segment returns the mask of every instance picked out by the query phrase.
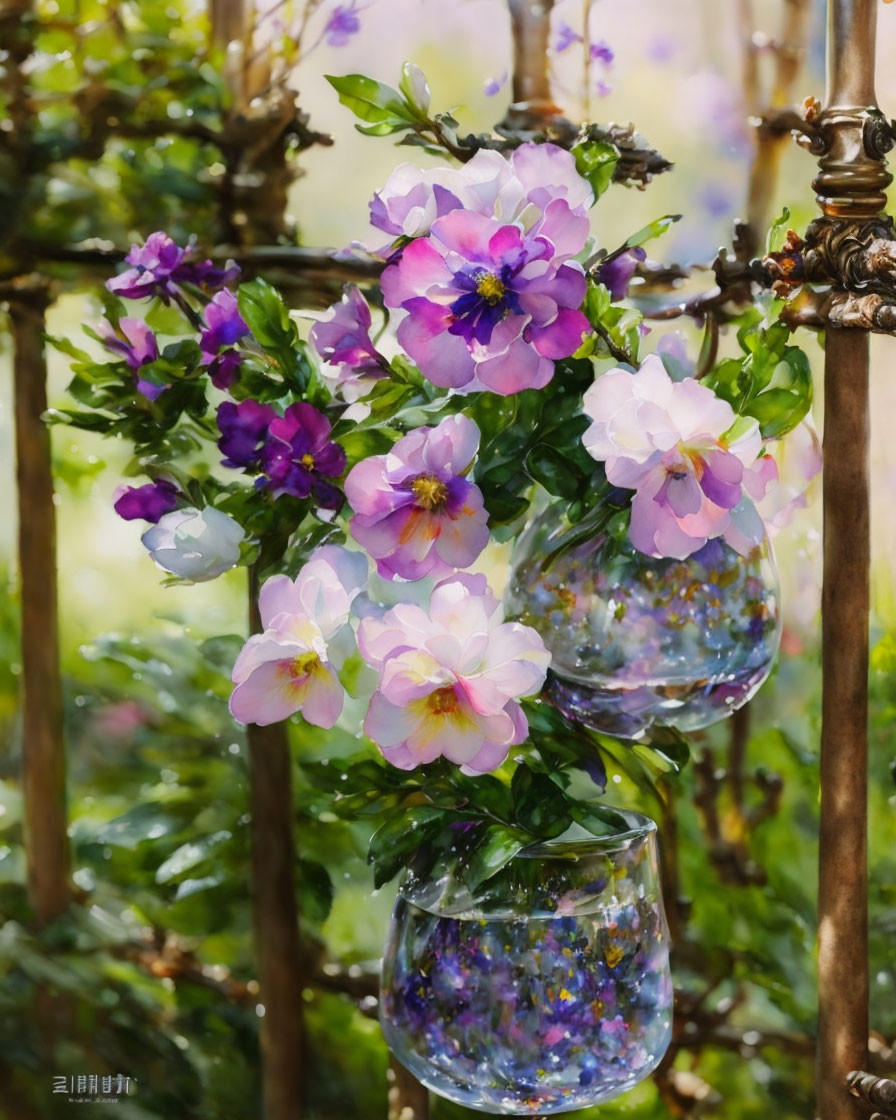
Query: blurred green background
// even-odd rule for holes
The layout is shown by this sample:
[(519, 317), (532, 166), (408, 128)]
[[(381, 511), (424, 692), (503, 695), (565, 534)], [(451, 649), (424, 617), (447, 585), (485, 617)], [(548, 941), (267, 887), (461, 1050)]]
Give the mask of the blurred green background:
[[(249, 905), (246, 766), (243, 739), (226, 708), (230, 664), (245, 627), (242, 572), (196, 587), (164, 587), (139, 541), (139, 530), (111, 510), (129, 450), (62, 426), (52, 430), (58, 492), (60, 601), (75, 879), (85, 906), (39, 935), (29, 931), (22, 853), (13, 437), (7, 335), (0, 334), (0, 562), (7, 591), (0, 604), (0, 1052), (0, 1118), (69, 1116), (71, 1106), (53, 1099), (53, 1076), (110, 1071), (136, 1078), (136, 1089), (114, 1107), (120, 1120), (238, 1120), (259, 1115), (258, 1004), (254, 987)], [(811, 1114), (812, 1063), (803, 1041), (814, 1031), (814, 902), (820, 673), (817, 635), (820, 553), (818, 494), (808, 504), (776, 539), (786, 626), (781, 664), (751, 708), (747, 771), (761, 775), (748, 797), (758, 805), (769, 774), (782, 779), (780, 803), (742, 840), (759, 872), (750, 886), (727, 882), (692, 796), (704, 773), (724, 764), (731, 729), (724, 724), (697, 738), (709, 768), (692, 768), (675, 782), (682, 895), (689, 899), (688, 936), (703, 965), (680, 964), (678, 983), (734, 1033), (677, 1059), (678, 1106), (649, 1082), (598, 1112), (601, 1117), (649, 1118), (680, 1115), (803, 1120)], [(590, 105), (595, 120), (632, 121), (677, 167), (643, 192), (613, 188), (595, 212), (594, 235), (608, 248), (661, 213), (685, 214), (652, 254), (667, 261), (709, 261), (744, 205), (752, 146), (741, 84), (743, 44), (733, 0), (597, 0), (591, 6), (591, 37), (608, 40), (616, 55)], [(456, 107), (463, 132), (489, 129), (508, 107), (509, 86), (487, 96), (511, 65), (510, 23), (502, 0), (373, 0), (359, 9), (360, 30), (340, 47), (323, 41), (300, 60), (290, 78), (313, 128), (333, 135), (335, 144), (303, 151), (288, 205), (306, 245), (339, 247), (368, 236), (366, 202), (399, 159), (428, 160), (418, 152), (359, 136), (322, 75), (360, 71), (393, 84), (405, 58), (426, 70), (437, 108)], [(872, 1022), (885, 1039), (896, 1037), (896, 804), (892, 726), (896, 704), (896, 523), (891, 502), (896, 453), (887, 425), (896, 408), (892, 340), (874, 338), (872, 713)], [(331, 737), (293, 727), (300, 851), (297, 880), (305, 929), (345, 965), (377, 961), (390, 909), (389, 889), (374, 893), (364, 859), (366, 832), (321, 813), (301, 781), (300, 759), (338, 754), (355, 731), (347, 717)], [(309, 1117), (385, 1118), (387, 1056), (375, 1022), (344, 995), (307, 990)], [(111, 209), (104, 220), (137, 236), (127, 192), (165, 218), (159, 195), (173, 214), (202, 213), (194, 168), (151, 141), (60, 173), (50, 184), (40, 219), (79, 240), (79, 207), (98, 190)], [(181, 49), (185, 61), (204, 32), (201, 11), (146, 0), (120, 6), (131, 50), (115, 60), (123, 82), (140, 51)], [(40, 42), (41, 81), (64, 100), (82, 80), (85, 60), (51, 27)], [(812, 158), (795, 148), (785, 158), (775, 210), (787, 203), (797, 230), (813, 217)], [(81, 325), (99, 318), (98, 294), (69, 284), (50, 312), (49, 331), (82, 344)], [(82, 51), (103, 61), (105, 4), (39, 4), (42, 19), (98, 24), (97, 34), (81, 35)], [(554, 58), (556, 98), (574, 119), (586, 112), (573, 51)], [(822, 92), (822, 2), (816, 3), (800, 96)], [(42, 992), (48, 988), (69, 996), (49, 1053), (41, 1040)], [(896, 6), (882, 10), (879, 58), (886, 61), (896, 46)], [(50, 404), (65, 403), (66, 359), (52, 354)], [(756, 26), (774, 37), (784, 3), (756, 3)], [(881, 105), (896, 108), (896, 71), (883, 64), (878, 78)], [(618, 780), (618, 800), (657, 813), (650, 797)], [(553, 17), (581, 30), (582, 3), (560, 0)], [(312, 6), (310, 43), (322, 30), (334, 6)], [(475, 1115), (434, 1100), (435, 1120)], [(174, 96), (163, 80), (152, 93), (171, 117)], [(759, 39), (759, 66), (771, 64)], [(818, 347), (806, 341), (817, 369)]]

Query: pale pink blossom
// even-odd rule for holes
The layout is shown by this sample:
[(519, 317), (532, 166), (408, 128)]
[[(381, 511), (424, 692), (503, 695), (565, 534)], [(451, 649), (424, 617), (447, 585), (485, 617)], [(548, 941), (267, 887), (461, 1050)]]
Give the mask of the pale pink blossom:
[(502, 606), (490, 591), (484, 576), (457, 575), (439, 583), (432, 593), (428, 611), (410, 603), (398, 604), (380, 618), (366, 617), (360, 623), (357, 642), (364, 659), (380, 674), (363, 729), (392, 764), (406, 770), (443, 756), (475, 773), (493, 770), (503, 762), (511, 746), (522, 743), (529, 729), (518, 699), (540, 691), (551, 658), (537, 632), (517, 622), (504, 622)]
[(488, 542), (487, 514), (480, 489), (465, 478), (478, 449), (480, 434), (476, 423), (461, 414), (445, 418), (435, 427), (418, 427), (398, 441), (388, 454), (369, 457), (356, 465), (345, 480), (345, 493), (355, 513), (350, 522), (351, 534), (377, 562), (379, 574), (390, 579), (397, 577), (414, 580), (426, 576), (440, 577), (473, 563)]
[(427, 234), (437, 219), (457, 209), (473, 211), (506, 224), (518, 224), (525, 232), (535, 225), (550, 202), (562, 198), (575, 215), (584, 216), (594, 199), (590, 184), (578, 173), (574, 157), (567, 151), (552, 144), (525, 143), (508, 157), (494, 150), (482, 149), (460, 168), (443, 167), (424, 169), (411, 164), (399, 164), (370, 205), (371, 224), (394, 237), (419, 237)]
[(673, 383), (658, 356), (649, 355), (635, 374), (621, 368), (603, 374), (585, 394), (584, 408), (592, 423), (582, 440), (593, 458), (605, 461), (607, 479), (612, 485), (635, 491), (631, 509), (630, 539), (635, 547), (650, 556), (684, 558), (701, 548), (710, 539), (722, 536), (736, 549), (747, 550), (761, 540), (765, 529), (751, 502), (761, 499), (777, 477), (775, 462), (764, 453), (757, 421), (737, 416), (730, 405), (691, 377)]
[(263, 632), (249, 638), (238, 657), (231, 676), (235, 686), (230, 702), (230, 711), (239, 722), (265, 725), (278, 722), (300, 710), (307, 722), (326, 728), (333, 727), (342, 710), (345, 693), (337, 672), (354, 650), (354, 636), (349, 620), (352, 603), (367, 583), (367, 561), (364, 555), (333, 545), (317, 549), (294, 580), (282, 574), (265, 581), (258, 599)]

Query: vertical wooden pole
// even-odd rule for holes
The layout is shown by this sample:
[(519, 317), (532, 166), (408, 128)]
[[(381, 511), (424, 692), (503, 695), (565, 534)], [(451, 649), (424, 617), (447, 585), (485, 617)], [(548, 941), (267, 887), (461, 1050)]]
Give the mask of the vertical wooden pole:
[(11, 301), (9, 311), (13, 339), (18, 515), (18, 546), (21, 601), (23, 776), (27, 878), (30, 903), (41, 925), (60, 915), (70, 899), (70, 860), (66, 811), (66, 764), (63, 739), (62, 701), (57, 610), (56, 521), (49, 431), (42, 418), (47, 406), (44, 343), (46, 296), (41, 289), (25, 299)]
[(526, 105), (531, 113), (547, 110), (548, 114), (558, 112), (551, 99), (549, 59), (550, 14), (555, 0), (507, 0), (510, 13), (513, 45), (512, 97), (515, 105)]
[[(302, 974), (295, 883), (296, 848), (294, 843), (291, 763), (285, 723), (262, 727), (250, 724), (247, 729), (249, 763), (253, 916), (261, 1001), (264, 1011), (260, 1026), (265, 1120), (300, 1120), (302, 1113), (303, 1052), (302, 990), (305, 982)], [(257, 605), (258, 580), (253, 569), (249, 580), (251, 633), (261, 629)]]
[[(291, 762), (286, 725), (282, 723), (265, 727), (247, 726), (249, 777), (253, 918), (258, 976), (263, 1014), (260, 1025), (264, 1120), (302, 1120), (304, 1070), (303, 975), (295, 881), (297, 850), (294, 836)], [(209, 0), (211, 41), (228, 50), (225, 75), (234, 98), (233, 114), (241, 113), (251, 94), (247, 88), (254, 6), (252, 0)], [(221, 195), (222, 226), (236, 236), (235, 210), (237, 205), (232, 183), (242, 157), (237, 149), (228, 154), (227, 190)], [(261, 630), (257, 601), (259, 586), (256, 570), (249, 570), (249, 623), (252, 634)], [(245, 206), (244, 223), (253, 224), (257, 212), (268, 209), (259, 188)], [(260, 178), (263, 189), (267, 168)]]
[(427, 1120), (429, 1113), (428, 1091), (396, 1059), (391, 1058), (387, 1077), (389, 1082), (388, 1101), (388, 1120)]
[[(760, 125), (756, 132), (746, 204), (747, 237), (750, 243), (743, 249), (748, 258), (761, 251), (762, 241), (772, 216), (771, 212), (780, 175), (781, 162), (791, 140), (788, 132)], [(811, 0), (785, 0), (780, 37), (776, 49), (774, 77), (768, 105), (771, 110), (789, 107), (794, 99), (796, 83), (799, 77), (806, 48), (812, 11)], [(751, 99), (757, 94), (757, 77), (752, 74), (756, 61), (755, 49), (749, 43), (745, 48), (746, 55), (745, 64), (749, 80), (744, 83), (748, 113), (759, 115), (764, 107)]]
[[(818, 1117), (822, 1120), (856, 1120), (865, 1110), (846, 1092), (847, 1073), (866, 1066), (868, 1031), (867, 802), (867, 731), (869, 572), (870, 560), (868, 457), (869, 445), (869, 339), (863, 331), (828, 329), (826, 336), (824, 442), (824, 575), (822, 605), (823, 676), (819, 880), (819, 1032), (817, 1062)], [(876, 217), (885, 204), (889, 176), (881, 160), (864, 146), (865, 111), (876, 107), (874, 77), (877, 0), (828, 0), (828, 77), (824, 111), (818, 121), (827, 146), (815, 185), (826, 221), (848, 224)]]
[(861, 331), (828, 330), (825, 367), (824, 474), (824, 574), (822, 616), (823, 681), (820, 826), (818, 966), (819, 974), (818, 1105), (820, 1120), (852, 1120), (863, 1112), (846, 1093), (847, 1073), (867, 1065), (868, 1015), (867, 822), (867, 707), (869, 564), (870, 560), (868, 460), (869, 432), (868, 393), (869, 354), (867, 333)]

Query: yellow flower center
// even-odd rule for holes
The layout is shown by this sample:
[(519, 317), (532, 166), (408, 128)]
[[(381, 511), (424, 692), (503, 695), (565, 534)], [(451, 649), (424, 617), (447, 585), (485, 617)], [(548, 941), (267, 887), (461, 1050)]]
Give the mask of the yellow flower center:
[(419, 476), (412, 481), (411, 486), (417, 505), (427, 510), (434, 511), (440, 509), (445, 503), (448, 493), (445, 483), (432, 474), (425, 474)]
[(300, 463), (309, 470), (313, 469), (314, 465), (314, 459), (312, 455), (308, 453), (301, 456)]
[(491, 273), (485, 273), (477, 279), (477, 293), (489, 304), (493, 306), (499, 303), (503, 298), (505, 294), (505, 286), (498, 277)]
[(459, 706), (457, 696), (453, 687), (448, 686), (437, 690), (430, 694), (428, 698), (428, 705), (433, 715), (444, 715), (453, 713), (457, 711)]
[(309, 675), (320, 663), (319, 655), (312, 651), (310, 651), (294, 658), (290, 664), (289, 669), (290, 676), (295, 679)]

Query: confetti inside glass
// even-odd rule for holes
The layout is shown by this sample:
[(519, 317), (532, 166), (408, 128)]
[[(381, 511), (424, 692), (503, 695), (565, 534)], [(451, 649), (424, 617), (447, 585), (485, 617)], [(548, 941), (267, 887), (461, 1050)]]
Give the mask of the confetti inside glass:
[(554, 504), (543, 511), (520, 539), (505, 600), (508, 614), (539, 630), (553, 657), (548, 694), (568, 717), (610, 734), (637, 739), (652, 726), (671, 726), (686, 732), (716, 723), (747, 702), (771, 672), (780, 637), (778, 578), (768, 539), (743, 556), (719, 538), (685, 559), (653, 559), (604, 532), (557, 553), (575, 531)]
[(423, 881), (409, 876), (399, 892), (384, 958), (381, 1010), (383, 1032), (392, 1052), (424, 1085), (452, 1101), (495, 1115), (545, 1115), (578, 1109), (617, 1097), (647, 1077), (659, 1064), (671, 1038), (672, 1004), (668, 933), (658, 884), (655, 823), (638, 814), (625, 813), (630, 830), (601, 840), (585, 833), (527, 848), (473, 897), (449, 874)]

